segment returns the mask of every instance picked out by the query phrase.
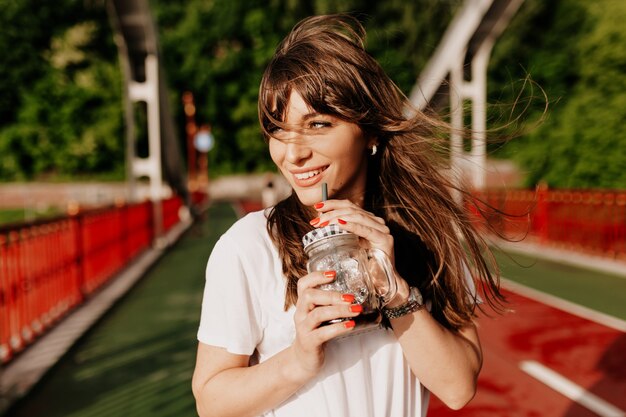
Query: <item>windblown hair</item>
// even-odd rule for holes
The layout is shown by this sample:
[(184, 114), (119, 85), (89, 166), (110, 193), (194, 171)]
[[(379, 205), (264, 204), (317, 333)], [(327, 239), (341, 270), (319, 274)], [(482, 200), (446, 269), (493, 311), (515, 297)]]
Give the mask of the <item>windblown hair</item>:
[[(490, 252), (462, 205), (455, 201), (451, 190), (470, 196), (445, 174), (446, 162), (437, 151), (439, 144), (449, 131), (449, 126), (436, 117), (411, 109), (408, 117), (409, 101), (364, 48), (365, 30), (358, 20), (348, 15), (330, 15), (306, 18), (296, 25), (278, 47), (262, 78), (259, 95), (259, 119), (266, 139), (270, 141), (274, 126), (282, 127), (291, 92), (296, 90), (313, 110), (359, 125), (366, 137), (376, 137), (379, 142), (377, 154), (369, 159), (364, 208), (383, 218), (389, 226), (395, 242), (396, 269), (409, 284), (419, 288), (426, 299), (432, 300), (432, 315), (447, 328), (457, 329), (470, 323), (475, 316), (476, 300), (466, 281), (466, 266), (472, 271), (489, 304), (499, 310), (504, 299), (499, 290), (499, 277)], [(313, 209), (302, 204), (295, 193), (277, 204), (268, 215), (268, 229), (282, 260), (284, 274), (287, 279), (285, 305), (286, 310), (297, 301), (297, 280), (306, 273), (306, 259), (300, 238), (313, 228), (308, 222), (316, 214)]]

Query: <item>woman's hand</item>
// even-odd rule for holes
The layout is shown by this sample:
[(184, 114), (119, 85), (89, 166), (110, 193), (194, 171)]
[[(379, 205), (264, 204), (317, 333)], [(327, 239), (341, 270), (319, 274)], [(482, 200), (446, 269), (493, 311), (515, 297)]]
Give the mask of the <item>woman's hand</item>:
[(392, 266), (396, 280), (397, 291), (393, 299), (388, 302), (387, 307), (394, 307), (403, 304), (409, 297), (409, 287), (406, 281), (400, 277), (395, 270), (394, 239), (384, 219), (376, 216), (348, 200), (328, 200), (315, 204), (314, 207), (320, 215), (309, 223), (316, 227), (323, 227), (331, 223), (338, 223), (342, 229), (359, 236), (368, 248), (379, 249), (387, 255)]
[(323, 290), (315, 288), (322, 284), (327, 284), (333, 281), (336, 275), (335, 271), (319, 272), (311, 273), (299, 279), (297, 285), (298, 299), (294, 316), (296, 335), (292, 348), (299, 366), (303, 372), (305, 380), (311, 378), (319, 372), (324, 362), (324, 343), (338, 336), (348, 333), (354, 328), (355, 322), (352, 320), (326, 325), (321, 324), (332, 320), (342, 318), (351, 318), (357, 316), (361, 311), (362, 307), (358, 304), (352, 304), (355, 297), (351, 294), (344, 294), (334, 291)]
[(319, 217), (311, 221), (312, 226), (323, 227), (331, 223), (336, 223), (340, 224), (342, 229), (355, 234), (363, 239), (368, 243), (368, 247), (378, 249), (382, 251), (389, 257), (391, 264), (395, 266), (394, 257), (394, 240), (389, 228), (386, 225), (385, 220), (365, 210), (348, 200), (328, 200), (314, 205), (314, 207), (319, 213)]

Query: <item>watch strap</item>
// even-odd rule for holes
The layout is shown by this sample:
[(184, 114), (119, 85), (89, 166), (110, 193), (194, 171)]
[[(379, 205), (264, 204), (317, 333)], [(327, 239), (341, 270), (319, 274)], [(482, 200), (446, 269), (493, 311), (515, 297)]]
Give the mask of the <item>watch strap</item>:
[(422, 295), (418, 288), (414, 287), (410, 287), (409, 292), (409, 297), (407, 301), (403, 304), (399, 306), (391, 308), (383, 308), (382, 311), (385, 317), (389, 319), (395, 319), (414, 312), (419, 310), (424, 307), (424, 303)]

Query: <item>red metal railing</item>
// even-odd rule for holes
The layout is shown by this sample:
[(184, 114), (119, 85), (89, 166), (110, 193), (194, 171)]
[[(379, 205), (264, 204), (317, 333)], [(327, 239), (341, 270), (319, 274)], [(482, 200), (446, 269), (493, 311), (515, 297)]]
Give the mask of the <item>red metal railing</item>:
[[(150, 201), (137, 204), (86, 211), (76, 215), (32, 224), (26, 224), (0, 229), (0, 363), (5, 363), (53, 325), (73, 308), (111, 279), (152, 243), (154, 236), (153, 205)], [(166, 232), (179, 222), (178, 213), (184, 202), (178, 196), (162, 201), (163, 225)]]
[(527, 190), (488, 190), (477, 195), (496, 211), (486, 208), (485, 212), (490, 223), (497, 232), (508, 238), (516, 240), (526, 237), (535, 243), (559, 247), (571, 250), (584, 252), (616, 259), (626, 259), (626, 191), (582, 190), (551, 190), (541, 187), (535, 191)]
[(174, 225), (178, 223), (180, 211), (183, 204), (182, 199), (171, 199), (167, 200), (164, 200), (162, 204), (163, 214), (163, 227), (164, 231), (170, 230)]
[(209, 202), (209, 195), (205, 192), (198, 191), (194, 191), (190, 193), (191, 201), (191, 205), (196, 207), (200, 207), (201, 208), (206, 206)]

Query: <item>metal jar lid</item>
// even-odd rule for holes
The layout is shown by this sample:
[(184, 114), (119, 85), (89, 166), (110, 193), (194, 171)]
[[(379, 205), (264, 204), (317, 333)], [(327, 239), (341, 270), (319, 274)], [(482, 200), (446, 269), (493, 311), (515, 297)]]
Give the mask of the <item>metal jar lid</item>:
[(338, 224), (331, 224), (321, 228), (317, 228), (304, 235), (302, 239), (303, 244), (305, 248), (310, 245), (320, 240), (337, 235), (351, 235), (351, 233), (347, 231), (341, 229)]

